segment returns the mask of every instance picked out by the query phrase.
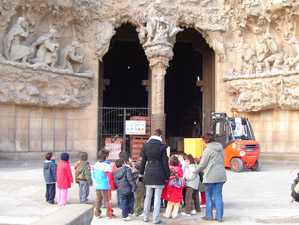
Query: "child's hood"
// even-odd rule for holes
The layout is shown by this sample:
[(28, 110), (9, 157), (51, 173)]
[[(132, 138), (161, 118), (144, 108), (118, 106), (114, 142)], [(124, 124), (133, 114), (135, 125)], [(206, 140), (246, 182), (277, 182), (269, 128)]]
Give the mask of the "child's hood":
[(44, 169), (46, 169), (50, 168), (53, 164), (54, 162), (55, 164), (55, 160), (45, 160), (44, 163), (44, 167), (43, 165)]
[(115, 171), (113, 173), (114, 180), (118, 180), (122, 179), (125, 174), (125, 172), (127, 168), (128, 167), (121, 167), (119, 168)]
[(87, 166), (89, 165), (89, 162), (85, 161), (81, 161), (81, 162), (77, 164), (77, 169), (78, 171), (82, 170)]

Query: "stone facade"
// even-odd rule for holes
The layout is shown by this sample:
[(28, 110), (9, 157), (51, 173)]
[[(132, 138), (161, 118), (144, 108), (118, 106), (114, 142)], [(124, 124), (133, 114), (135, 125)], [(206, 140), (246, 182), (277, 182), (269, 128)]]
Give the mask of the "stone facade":
[[(152, 129), (159, 128), (165, 129), (164, 98), (165, 74), (173, 55), (173, 47), (176, 41), (176, 35), (186, 28), (193, 28), (200, 33), (215, 54), (208, 53), (204, 65), (205, 75), (201, 84), (203, 92), (204, 129), (208, 130), (210, 110), (229, 112), (236, 109), (249, 117), (264, 152), (289, 153), (298, 153), (295, 137), (299, 126), (299, 75), (299, 49), (298, 38), (299, 4), (293, 0), (246, 0), (242, 1), (196, 0), (57, 0), (50, 1), (42, 0), (27, 1), (23, 0), (0, 0), (0, 118), (0, 152), (5, 153), (9, 152), (56, 151), (88, 151), (91, 158), (96, 158), (97, 138), (97, 125), (99, 96), (98, 88), (103, 89), (99, 83), (99, 62), (109, 49), (110, 42), (115, 33), (115, 29), (126, 23), (130, 23), (135, 27), (149, 63), (151, 72), (150, 97), (152, 112)], [(213, 71), (208, 69), (207, 65), (212, 65)]]

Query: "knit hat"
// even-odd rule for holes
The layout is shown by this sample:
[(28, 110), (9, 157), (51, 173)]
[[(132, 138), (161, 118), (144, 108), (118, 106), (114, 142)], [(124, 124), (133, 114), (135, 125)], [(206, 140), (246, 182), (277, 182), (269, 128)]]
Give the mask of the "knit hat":
[(65, 152), (63, 153), (61, 153), (61, 160), (68, 161), (69, 161), (69, 154)]

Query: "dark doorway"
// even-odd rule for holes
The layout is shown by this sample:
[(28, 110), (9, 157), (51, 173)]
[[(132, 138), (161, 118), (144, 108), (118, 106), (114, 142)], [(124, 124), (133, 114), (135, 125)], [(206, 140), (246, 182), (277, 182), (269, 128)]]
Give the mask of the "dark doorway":
[(183, 138), (199, 137), (201, 133), (202, 117), (202, 93), (199, 87), (196, 86), (196, 80), (203, 80), (203, 57), (201, 53), (195, 49), (192, 41), (188, 41), (189, 34), (193, 38), (192, 32), (195, 32), (201, 38), (197, 41), (204, 41), (200, 34), (193, 30), (187, 29), (187, 33), (181, 37), (181, 42), (177, 37), (177, 42), (174, 47), (174, 56), (167, 71), (165, 79), (165, 102), (166, 124), (166, 132), (167, 138), (172, 137), (185, 137)]
[(132, 25), (126, 24), (116, 30), (116, 34), (112, 39), (109, 52), (103, 57), (103, 65), (104, 69), (102, 78), (110, 80), (110, 85), (106, 86), (105, 90), (103, 93), (103, 106), (121, 106), (148, 107), (148, 95), (146, 91), (146, 87), (142, 85), (142, 80), (148, 80), (148, 62), (142, 47), (139, 42), (137, 33)]

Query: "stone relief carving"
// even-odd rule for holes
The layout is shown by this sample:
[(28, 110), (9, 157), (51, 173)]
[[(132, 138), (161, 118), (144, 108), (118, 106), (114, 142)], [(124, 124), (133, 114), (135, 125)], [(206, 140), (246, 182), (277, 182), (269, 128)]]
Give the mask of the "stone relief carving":
[(55, 42), (53, 39), (53, 37), (56, 31), (54, 30), (50, 30), (47, 34), (40, 36), (31, 46), (31, 50), (33, 57), (28, 61), (31, 63), (35, 65), (36, 66), (43, 66), (43, 65), (47, 66), (54, 67), (58, 59), (58, 55), (59, 43)]
[(62, 50), (60, 54), (60, 59), (59, 64), (61, 69), (65, 69), (70, 72), (74, 72), (77, 73), (79, 72), (83, 62), (85, 55), (79, 56), (76, 49), (81, 47), (77, 41), (73, 41), (72, 43), (68, 45), (63, 49)]
[(26, 63), (29, 55), (30, 53), (30, 48), (25, 45), (21, 42), (28, 36), (28, 24), (27, 20), (23, 17), (19, 17), (17, 21), (8, 32), (4, 39), (3, 38), (4, 54), (5, 58), (12, 61), (21, 61), (22, 63)]

